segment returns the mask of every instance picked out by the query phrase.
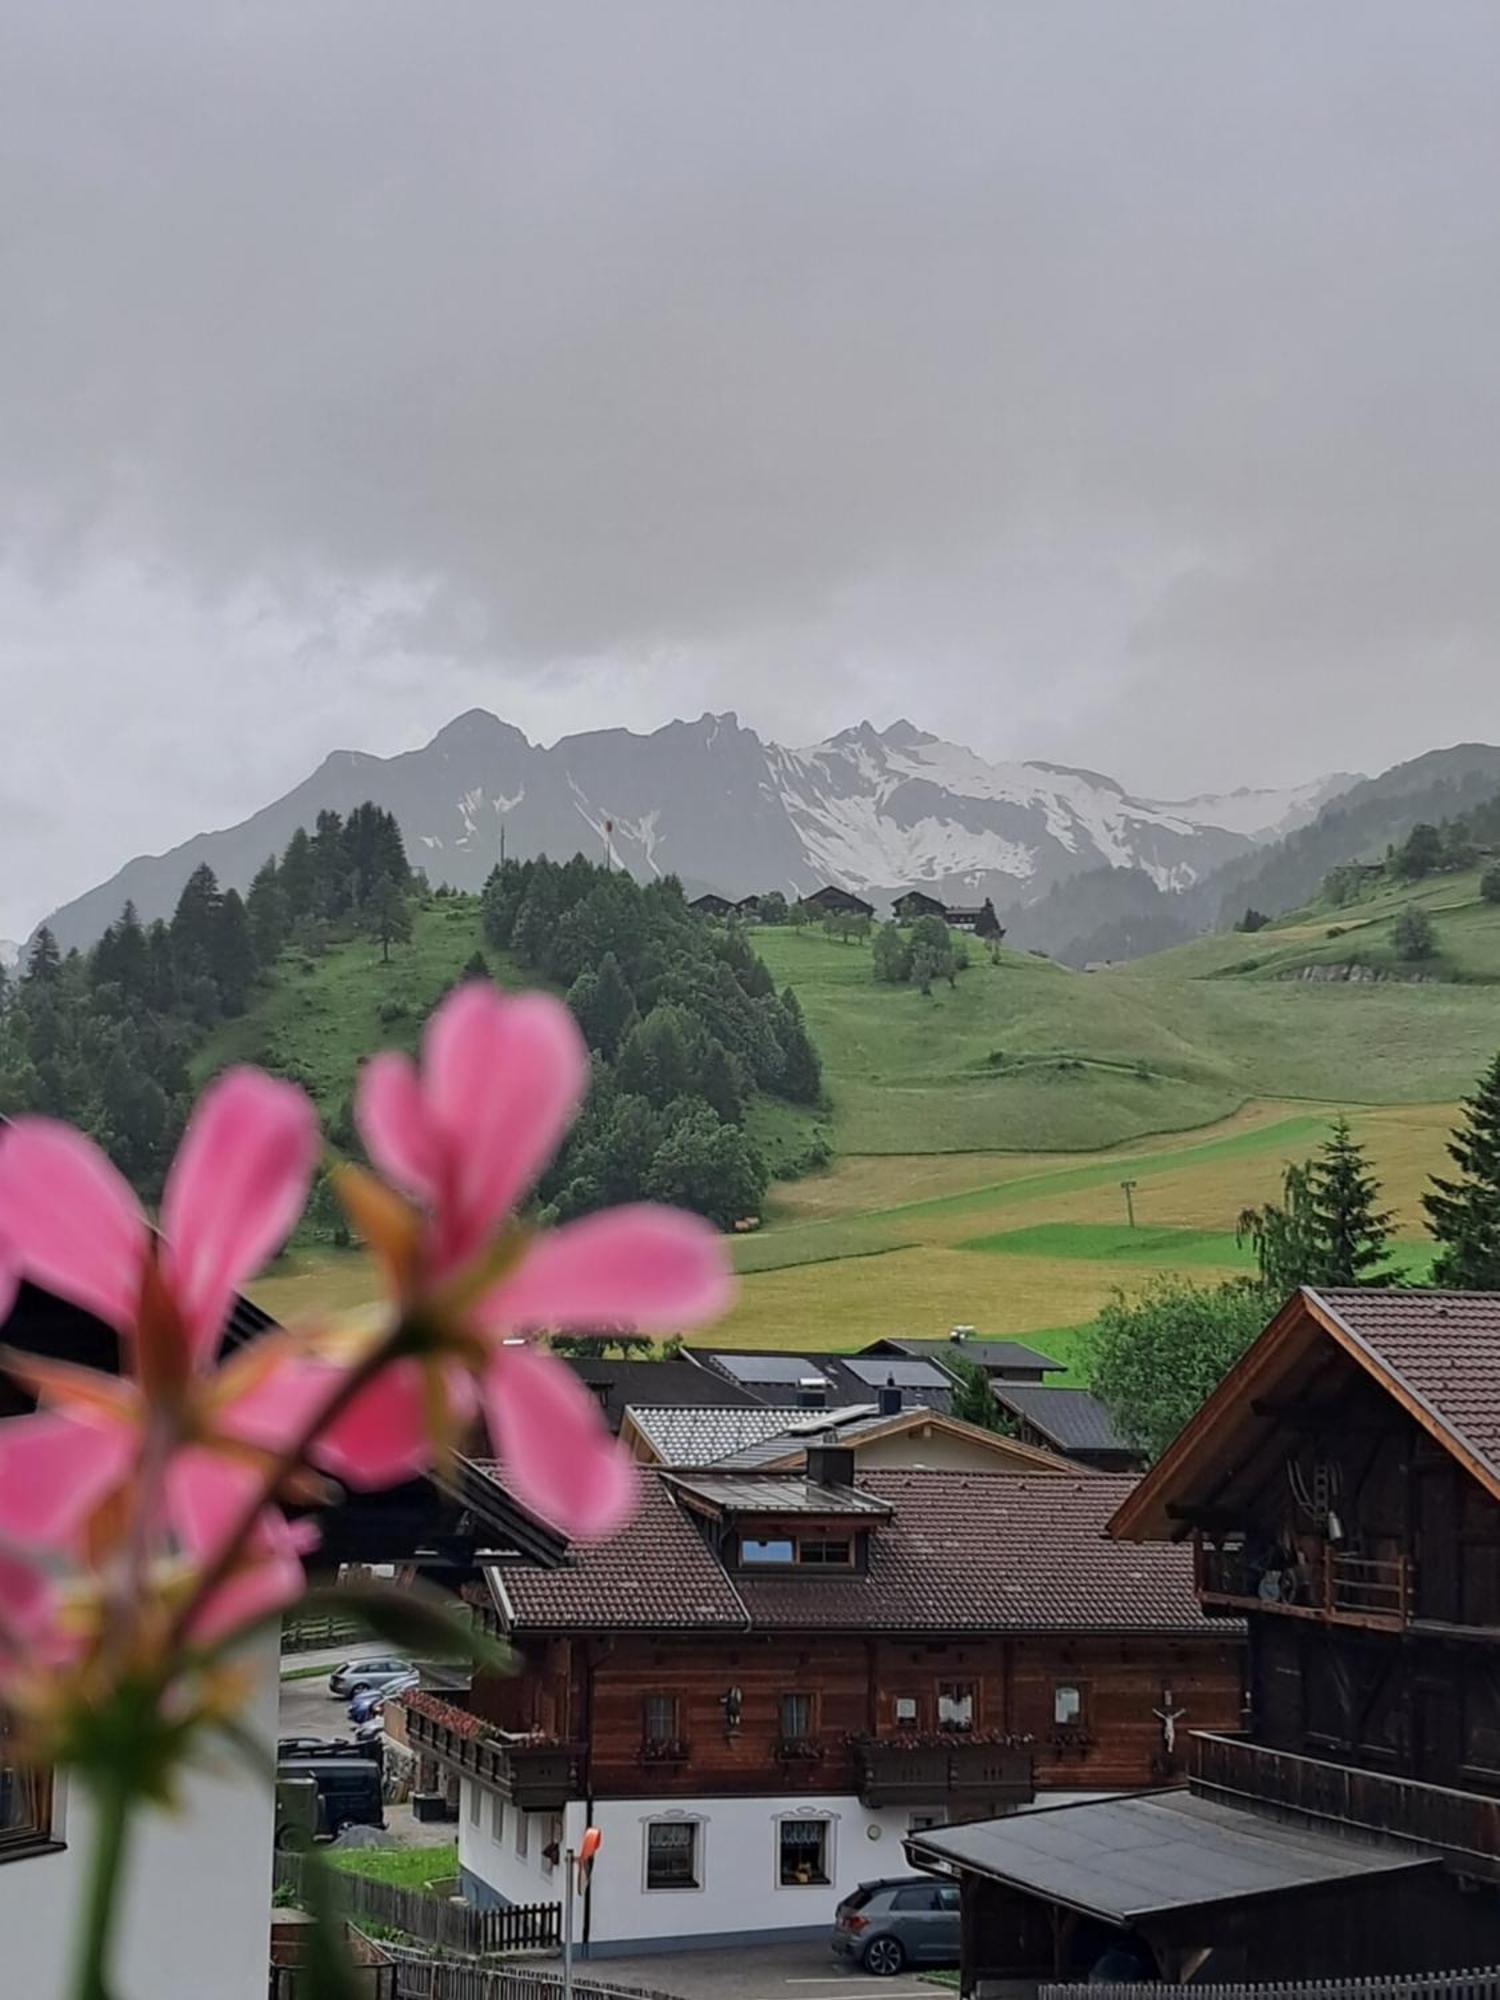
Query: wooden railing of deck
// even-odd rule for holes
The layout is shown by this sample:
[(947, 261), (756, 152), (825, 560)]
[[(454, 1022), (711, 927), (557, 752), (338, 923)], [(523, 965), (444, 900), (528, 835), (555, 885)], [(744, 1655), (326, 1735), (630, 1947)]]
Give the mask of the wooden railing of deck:
[(1190, 1739), (1189, 1777), (1194, 1791), (1439, 1850), (1474, 1874), (1500, 1881), (1500, 1799), (1438, 1786), (1274, 1749), (1244, 1738), (1197, 1732)]
[(1206, 1983), (1185, 1989), (1180, 1983), (1148, 1982), (1125, 1984), (1095, 1983), (1042, 1983), (1037, 2000), (1181, 2000), (1185, 1990), (1209, 2000), (1500, 2000), (1500, 1967), (1425, 1974), (1376, 1975), (1357, 1978), (1267, 1983)]

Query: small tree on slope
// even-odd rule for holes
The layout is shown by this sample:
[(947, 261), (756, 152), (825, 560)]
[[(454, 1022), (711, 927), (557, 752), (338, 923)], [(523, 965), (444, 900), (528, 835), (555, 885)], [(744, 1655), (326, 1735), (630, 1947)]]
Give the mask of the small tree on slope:
[(1355, 1140), (1346, 1119), (1340, 1117), (1314, 1159), (1286, 1167), (1282, 1201), (1243, 1211), (1237, 1223), (1237, 1239), (1253, 1243), (1264, 1288), (1279, 1298), (1303, 1285), (1350, 1286), (1385, 1283), (1391, 1275), (1386, 1260), (1391, 1231), (1392, 1212), (1376, 1207), (1381, 1192), (1361, 1146)]
[(1436, 1285), (1469, 1290), (1500, 1290), (1500, 1058), (1498, 1054), (1470, 1097), (1462, 1102), (1462, 1121), (1452, 1134), (1446, 1151), (1462, 1172), (1456, 1180), (1433, 1177), (1432, 1191), (1422, 1198), (1430, 1231), (1440, 1247), (1432, 1275)]

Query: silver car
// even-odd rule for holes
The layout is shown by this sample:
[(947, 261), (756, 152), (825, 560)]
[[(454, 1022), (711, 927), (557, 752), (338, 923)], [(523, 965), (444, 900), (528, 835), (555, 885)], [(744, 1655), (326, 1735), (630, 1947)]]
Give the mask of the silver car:
[(834, 1954), (848, 1959), (870, 1974), (887, 1977), (896, 1975), (909, 1965), (954, 1965), (960, 1958), (960, 1892), (957, 1883), (928, 1875), (880, 1879), (862, 1884), (839, 1904), (830, 1941)]
[(332, 1696), (342, 1696), (347, 1700), (362, 1688), (378, 1685), (414, 1671), (410, 1660), (395, 1656), (382, 1656), (344, 1662), (334, 1669), (329, 1678), (329, 1691)]

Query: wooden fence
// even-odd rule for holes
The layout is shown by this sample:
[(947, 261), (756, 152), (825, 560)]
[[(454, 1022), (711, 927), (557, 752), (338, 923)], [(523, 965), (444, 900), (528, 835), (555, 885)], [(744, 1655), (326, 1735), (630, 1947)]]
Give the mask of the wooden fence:
[(282, 1628), (280, 1650), (284, 1655), (302, 1651), (321, 1650), (367, 1640), (370, 1636), (369, 1628), (355, 1619), (326, 1616), (286, 1622)]
[[(396, 2000), (559, 2000), (563, 1985), (559, 1973), (532, 1967), (493, 1967), (433, 1958), (425, 1954), (395, 1946), (385, 1947), (396, 1961)], [(669, 1996), (638, 1987), (609, 1984), (575, 1971), (573, 1982), (574, 2000), (674, 2000)]]
[(1042, 1983), (1037, 2000), (1182, 2000), (1185, 1993), (1201, 1995), (1206, 2000), (1500, 2000), (1500, 1968), (1407, 1975), (1380, 1975), (1361, 1978), (1265, 1983), (1207, 1983), (1186, 1987), (1171, 1983)]
[[(377, 1922), (447, 1951), (481, 1956), (510, 1951), (557, 1949), (561, 1940), (561, 1903), (542, 1903), (483, 1910), (424, 1892), (329, 1868), (335, 1906), (348, 1920)], [(279, 1852), (275, 1855), (274, 1885), (300, 1900), (304, 1895), (303, 1874), (308, 1861), (297, 1853)], [(310, 1865), (327, 1866), (315, 1858)]]

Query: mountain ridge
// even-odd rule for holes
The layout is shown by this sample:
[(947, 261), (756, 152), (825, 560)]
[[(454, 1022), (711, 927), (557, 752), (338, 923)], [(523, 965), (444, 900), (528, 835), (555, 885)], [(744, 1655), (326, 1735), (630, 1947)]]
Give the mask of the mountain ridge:
[(451, 719), (425, 745), (386, 757), (348, 748), (330, 752), (303, 782), (235, 825), (199, 834), (161, 854), (139, 856), (46, 919), (65, 949), (92, 943), (130, 898), (145, 921), (169, 914), (190, 872), (206, 861), (226, 887), (246, 888), (256, 868), (321, 811), (346, 812), (367, 798), (396, 814), (414, 864), (458, 888), (478, 888), (499, 854), (600, 854), (640, 877), (676, 872), (688, 887), (738, 896), (772, 887), (799, 894), (832, 880), (882, 905), (910, 886), (959, 902), (991, 897), (1002, 910), (1025, 909), (1074, 876), (1102, 867), (1138, 870), (1173, 896), (1254, 853), (1263, 840), (1311, 818), (1321, 803), (1357, 781), (1346, 773), (1280, 790), (1255, 789), (1165, 802), (1136, 797), (1107, 775), (1037, 760), (991, 761), (901, 719), (878, 731), (867, 718), (816, 744), (791, 748), (763, 739), (731, 710), (673, 721), (646, 735), (615, 727), (581, 732), (544, 747), (490, 710), (474, 707)]

